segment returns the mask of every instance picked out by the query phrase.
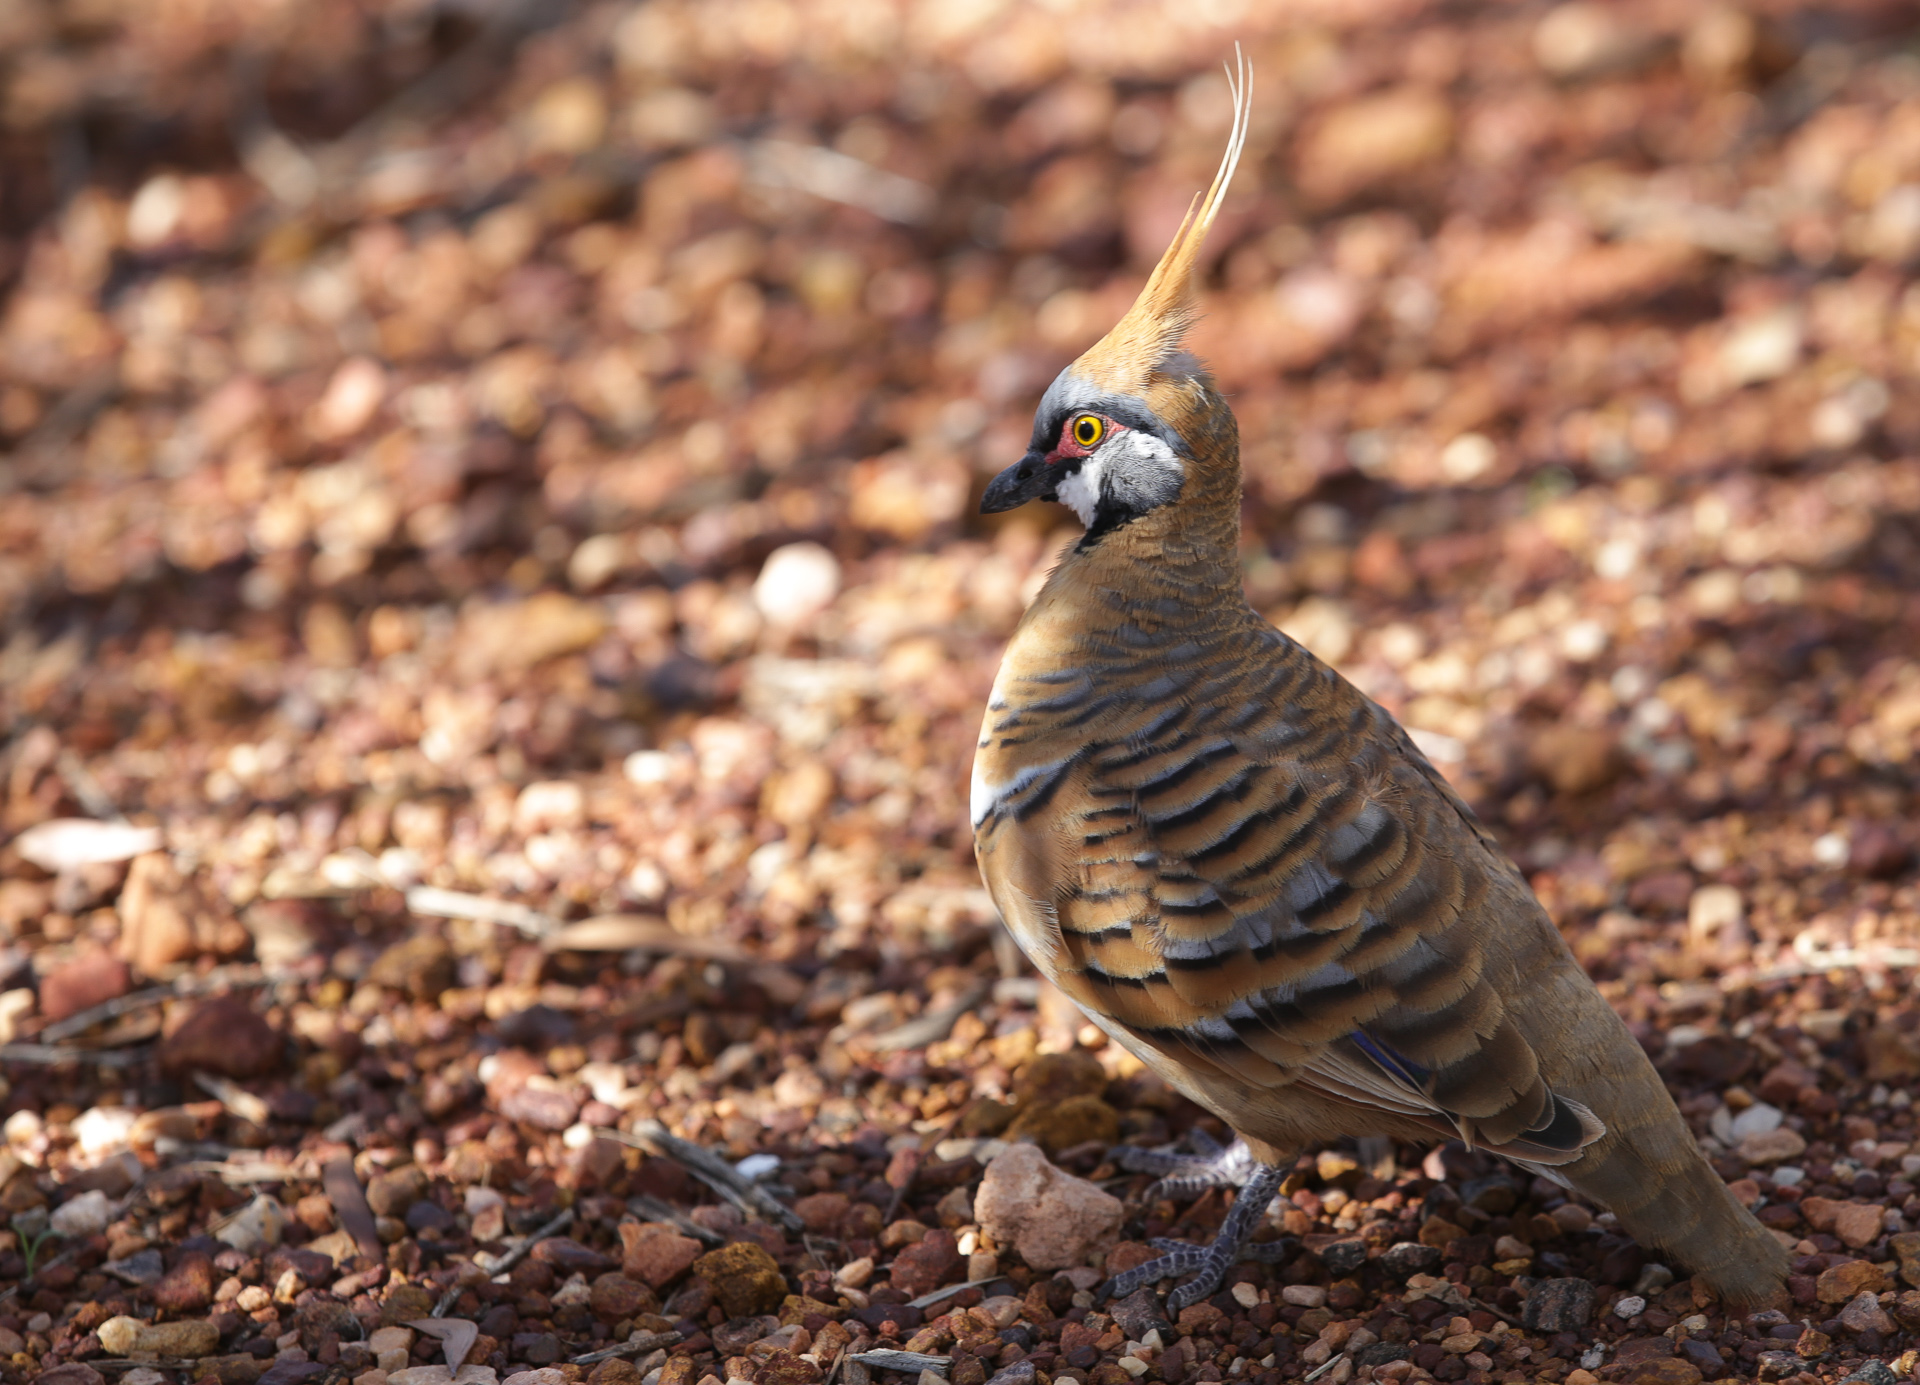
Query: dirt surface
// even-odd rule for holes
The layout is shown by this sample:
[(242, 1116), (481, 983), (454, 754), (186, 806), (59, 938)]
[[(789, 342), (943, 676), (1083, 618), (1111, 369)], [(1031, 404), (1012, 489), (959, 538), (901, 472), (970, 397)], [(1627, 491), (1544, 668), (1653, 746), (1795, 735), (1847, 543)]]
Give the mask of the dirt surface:
[[(0, 1371), (9, 1381), (592, 1385), (983, 1385), (1320, 1380), (1888, 1382), (1913, 1376), (1920, 1337), (1920, 1002), (1920, 794), (1920, 50), (1902, 5), (1087, 4), (733, 0), (614, 5), (0, 1), (0, 1091)], [(984, 480), (1020, 454), (1039, 389), (1121, 312), (1217, 158), (1230, 110), (1219, 62), (1238, 38), (1257, 71), (1253, 142), (1219, 228), (1198, 348), (1232, 394), (1246, 440), (1246, 581), (1256, 604), (1395, 711), (1495, 829), (1668, 1080), (1718, 1170), (1794, 1248), (1790, 1304), (1731, 1317), (1557, 1188), (1456, 1148), (1307, 1152), (1267, 1230), (1293, 1251), (1166, 1323), (1151, 1296), (1100, 1304), (1091, 1291), (1155, 1237), (1209, 1235), (1227, 1201), (1156, 1199), (1105, 1150), (1224, 1132), (1086, 1027), (997, 944), (961, 808), (972, 737), (1001, 644), (1070, 529), (1056, 508), (977, 518)], [(691, 1174), (675, 1136), (734, 1160), (772, 1154), (745, 1213)], [(1043, 1238), (995, 1237), (1023, 1187), (1053, 1210)]]

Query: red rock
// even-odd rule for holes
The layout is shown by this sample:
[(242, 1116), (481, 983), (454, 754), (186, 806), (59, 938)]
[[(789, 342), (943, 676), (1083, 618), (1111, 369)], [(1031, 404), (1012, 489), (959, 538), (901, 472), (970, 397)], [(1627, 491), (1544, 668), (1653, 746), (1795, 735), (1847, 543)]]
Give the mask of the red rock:
[(1894, 1285), (1890, 1277), (1870, 1261), (1852, 1260), (1833, 1265), (1821, 1273), (1815, 1283), (1816, 1295), (1820, 1303), (1839, 1304), (1848, 1302), (1864, 1290), (1880, 1293), (1892, 1289)]
[(776, 1260), (763, 1248), (757, 1244), (735, 1243), (703, 1255), (695, 1263), (695, 1271), (712, 1286), (714, 1297), (729, 1318), (769, 1313), (777, 1309), (788, 1293), (788, 1288)]
[(588, 1378), (588, 1385), (639, 1385), (643, 1378), (637, 1367), (630, 1361), (616, 1358), (597, 1364)]
[(702, 1253), (700, 1242), (682, 1234), (670, 1223), (639, 1223), (627, 1222), (620, 1225), (623, 1248), (623, 1273), (656, 1289), (662, 1288), (685, 1272)]
[(1700, 1385), (1703, 1375), (1699, 1368), (1689, 1362), (1675, 1358), (1668, 1358), (1644, 1362), (1626, 1377), (1632, 1385)]
[(408, 994), (416, 999), (432, 1000), (453, 985), (456, 970), (451, 948), (440, 938), (425, 934), (413, 936), (388, 948), (375, 959), (366, 976), (369, 982)]
[(823, 1377), (821, 1367), (799, 1355), (783, 1350), (775, 1350), (755, 1369), (753, 1379), (760, 1385), (812, 1385)]
[(153, 1299), (156, 1306), (173, 1313), (190, 1313), (202, 1311), (211, 1304), (215, 1288), (215, 1270), (210, 1258), (198, 1252), (188, 1252), (153, 1288)]
[(1795, 1103), (1802, 1088), (1815, 1084), (1818, 1075), (1803, 1065), (1790, 1059), (1783, 1061), (1767, 1072), (1760, 1081), (1758, 1094), (1761, 1099), (1775, 1105), (1785, 1107)]
[(1900, 1325), (1909, 1331), (1920, 1331), (1920, 1290), (1910, 1290), (1899, 1295), (1892, 1305), (1892, 1315)]
[(195, 926), (208, 907), (181, 875), (169, 853), (155, 851), (134, 859), (117, 905), (121, 923), (119, 953), (145, 975), (160, 976), (200, 955), (204, 945), (213, 943), (210, 929)]
[(963, 1265), (954, 1234), (943, 1228), (930, 1230), (917, 1242), (896, 1254), (891, 1273), (893, 1286), (913, 1298), (939, 1287)]
[(514, 1120), (546, 1130), (563, 1130), (572, 1125), (579, 1111), (580, 1101), (575, 1095), (549, 1078), (535, 1074), (523, 1084), (497, 1100), (500, 1114)]
[(1884, 1229), (1885, 1209), (1877, 1205), (1853, 1202), (1841, 1205), (1833, 1220), (1833, 1232), (1846, 1245), (1858, 1251), (1878, 1240)]
[(1904, 1033), (1887, 1026), (1877, 1026), (1867, 1030), (1858, 1038), (1865, 1067), (1864, 1075), (1869, 1081), (1889, 1082), (1909, 1080), (1920, 1076), (1920, 1034)]
[(1128, 1241), (1119, 1243), (1108, 1252), (1104, 1262), (1104, 1271), (1109, 1278), (1123, 1273), (1156, 1257), (1159, 1253), (1143, 1242)]
[(1889, 1237), (1889, 1246), (1899, 1263), (1899, 1275), (1909, 1286), (1920, 1286), (1920, 1232), (1901, 1232)]
[(563, 1275), (579, 1272), (592, 1273), (611, 1269), (611, 1260), (570, 1236), (553, 1236), (540, 1241), (535, 1247), (530, 1258), (536, 1262), (548, 1265)]
[(1836, 1200), (1815, 1196), (1810, 1196), (1802, 1199), (1799, 1204), (1802, 1213), (1811, 1228), (1817, 1231), (1830, 1232), (1834, 1224), (1834, 1218), (1841, 1203)]
[(1885, 823), (1866, 823), (1855, 829), (1850, 841), (1849, 867), (1854, 873), (1874, 879), (1885, 879), (1900, 873), (1913, 859), (1913, 846), (1899, 833)]
[(1872, 1331), (1884, 1334), (1891, 1333), (1894, 1329), (1893, 1321), (1878, 1303), (1876, 1294), (1869, 1290), (1864, 1290), (1849, 1301), (1838, 1316), (1841, 1323), (1850, 1331), (1856, 1333)]
[(1605, 730), (1556, 723), (1541, 730), (1529, 739), (1527, 756), (1530, 767), (1550, 784), (1556, 793), (1571, 796), (1583, 794), (1603, 787), (1617, 777), (1626, 764), (1613, 733)]
[(616, 1272), (601, 1275), (594, 1280), (590, 1289), (590, 1307), (596, 1316), (609, 1323), (631, 1318), (644, 1311), (648, 1311), (658, 1301), (648, 1289), (623, 1273)]
[(1184, 1333), (1209, 1334), (1225, 1322), (1226, 1316), (1216, 1307), (1207, 1301), (1182, 1309), (1178, 1318), (1178, 1327)]
[(409, 1164), (375, 1174), (367, 1183), (366, 1196), (369, 1207), (377, 1215), (398, 1217), (405, 1215), (407, 1209), (426, 1194), (429, 1184), (428, 1174), (417, 1165)]
[(1807, 1197), (1799, 1205), (1808, 1223), (1815, 1231), (1830, 1232), (1855, 1249), (1861, 1249), (1878, 1239), (1884, 1228), (1884, 1210), (1881, 1206), (1854, 1201), (1841, 1201), (1817, 1197)]
[(845, 1193), (825, 1192), (798, 1198), (794, 1204), (794, 1209), (811, 1232), (830, 1233), (839, 1227), (852, 1201)]
[(1620, 1342), (1615, 1359), (1616, 1363), (1624, 1367), (1638, 1367), (1653, 1361), (1671, 1357), (1674, 1350), (1674, 1343), (1666, 1337), (1636, 1337)]
[(1092, 1140), (1111, 1145), (1119, 1136), (1119, 1113), (1098, 1097), (1083, 1095), (1056, 1102), (1036, 1103), (1023, 1109), (1006, 1132), (1009, 1139), (1030, 1139), (1052, 1155)]
[(48, 1022), (57, 1022), (81, 1011), (126, 994), (132, 989), (132, 976), (126, 964), (97, 947), (89, 947), (45, 976), (40, 983), (40, 1009)]
[(1100, 1096), (1105, 1090), (1108, 1081), (1105, 1071), (1091, 1053), (1078, 1049), (1068, 1053), (1040, 1055), (1021, 1069), (1014, 1081), (1015, 1106), (1023, 1110), (1034, 1104), (1056, 1104), (1077, 1096)]
[(162, 1070), (179, 1077), (197, 1069), (235, 1079), (259, 1077), (277, 1070), (284, 1057), (284, 1043), (280, 1034), (239, 995), (228, 994), (209, 997), (179, 1009), (169, 1022), (158, 1051)]

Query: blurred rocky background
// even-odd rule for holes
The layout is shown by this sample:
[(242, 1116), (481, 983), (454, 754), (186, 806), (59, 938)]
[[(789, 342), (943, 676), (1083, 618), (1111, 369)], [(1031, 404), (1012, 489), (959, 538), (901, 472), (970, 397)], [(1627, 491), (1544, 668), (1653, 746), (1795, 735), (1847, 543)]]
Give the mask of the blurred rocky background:
[[(1575, 3), (659, 0), (635, 4), (468, 0), (0, 0), (0, 1008), (10, 1215), (100, 1192), (112, 1215), (69, 1218), (72, 1260), (0, 1304), (0, 1370), (97, 1358), (106, 1300), (155, 1301), (96, 1268), (155, 1245), (170, 1258), (243, 1188), (273, 1191), (288, 1246), (336, 1234), (319, 1170), (343, 1150), (380, 1186), (381, 1241), (342, 1250), (337, 1301), (457, 1274), (449, 1258), (594, 1196), (605, 1242), (630, 1195), (696, 1196), (675, 1165), (593, 1133), (651, 1119), (699, 1143), (803, 1160), (836, 1251), (775, 1247), (793, 1276), (887, 1253), (880, 1220), (994, 1244), (956, 1202), (1009, 1123), (1085, 1174), (1114, 1136), (1166, 1140), (1197, 1118), (996, 952), (961, 807), (975, 724), (1004, 639), (1072, 528), (1053, 507), (977, 517), (983, 482), (1021, 452), (1038, 392), (1122, 311), (1217, 160), (1231, 112), (1220, 61), (1241, 42), (1257, 74), (1250, 149), (1212, 244), (1205, 318), (1194, 336), (1240, 415), (1248, 483), (1244, 561), (1253, 602), (1401, 717), (1514, 853), (1577, 950), (1673, 1081), (1709, 1150), (1796, 1243), (1797, 1314), (1827, 1323), (1777, 1376), (1897, 1354), (1897, 1241), (1920, 1217), (1909, 1090), (1920, 1073), (1920, 828), (1920, 26), (1900, 3)], [(1249, 1310), (1269, 1348), (1249, 1358), (1126, 1356), (1161, 1377), (1290, 1370), (1355, 1308), (1317, 1253), (1183, 1330), (1236, 1343)], [(1302, 1167), (1325, 1236), (1423, 1205), (1340, 1159)], [(1658, 1291), (1570, 1208), (1554, 1256), (1658, 1316)], [(1444, 1335), (1443, 1379), (1581, 1356), (1565, 1344), (1491, 1346), (1492, 1317)], [(256, 1253), (239, 1341), (307, 1354)], [(1448, 1215), (1546, 1245), (1550, 1189)], [(238, 1149), (271, 1156), (264, 1181), (180, 1172)], [(1727, 1374), (1758, 1371), (1766, 1324), (1721, 1341)], [(501, 1369), (559, 1359), (502, 1328)], [(1475, 1288), (1519, 1312), (1513, 1268)], [(942, 1249), (931, 1286), (969, 1263)]]

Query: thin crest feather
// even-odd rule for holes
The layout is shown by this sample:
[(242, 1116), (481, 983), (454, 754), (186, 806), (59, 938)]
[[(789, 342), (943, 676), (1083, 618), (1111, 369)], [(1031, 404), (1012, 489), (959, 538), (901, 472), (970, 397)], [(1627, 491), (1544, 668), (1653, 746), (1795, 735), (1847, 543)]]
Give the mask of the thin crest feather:
[(1074, 371), (1106, 388), (1137, 393), (1150, 374), (1173, 355), (1198, 313), (1197, 269), (1200, 253), (1224, 202), (1242, 155), (1250, 126), (1251, 98), (1251, 66), (1236, 43), (1234, 65), (1226, 70), (1235, 112), (1227, 146), (1210, 189), (1195, 198), (1174, 237), (1132, 307), (1106, 336), (1077, 360)]

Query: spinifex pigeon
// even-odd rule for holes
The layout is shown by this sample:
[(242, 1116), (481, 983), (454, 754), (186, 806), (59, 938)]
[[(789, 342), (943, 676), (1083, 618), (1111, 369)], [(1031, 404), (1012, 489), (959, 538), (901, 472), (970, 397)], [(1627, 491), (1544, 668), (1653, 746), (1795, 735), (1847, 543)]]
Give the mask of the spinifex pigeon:
[(1463, 1138), (1610, 1207), (1625, 1230), (1699, 1274), (1728, 1300), (1752, 1304), (1781, 1290), (1787, 1255), (1710, 1170), (1645, 1054), (1578, 965), (1512, 862), (1385, 710), (1253, 612), (1243, 592), (1239, 562), (1241, 479), (1235, 416), (1181, 339), (1196, 313), (1195, 266), (1245, 143), (1248, 106), (1245, 70), (1235, 84), (1237, 121), (1218, 175), (1119, 324), (1056, 378), (1039, 405), (1028, 453), (989, 484), (982, 509), (995, 513), (1039, 498), (1067, 503), (1087, 527), (1025, 615), (1004, 656), (980, 736), (970, 806), (980, 867), (999, 909), (1029, 958), (1109, 1035), (1239, 1134), (1216, 1173), (1244, 1189), (1213, 1246), (1177, 1246), (1110, 1286), (1120, 1293), (1174, 1274), (1195, 1273), (1170, 1300), (1176, 1308), (1214, 1292), (1297, 1151), (1342, 1137)]

